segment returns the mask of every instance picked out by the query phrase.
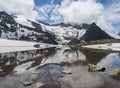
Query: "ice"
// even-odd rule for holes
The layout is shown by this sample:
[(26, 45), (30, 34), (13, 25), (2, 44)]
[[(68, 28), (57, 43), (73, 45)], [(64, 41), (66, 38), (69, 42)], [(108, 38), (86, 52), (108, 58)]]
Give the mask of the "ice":
[[(54, 47), (55, 45), (41, 43), (33, 42), (24, 41), (16, 40), (10, 40), (4, 39), (0, 39), (0, 53), (6, 52), (10, 52), (21, 51), (32, 50), (37, 49), (41, 49), (50, 47)], [(33, 46), (37, 44), (41, 45), (39, 46), (41, 47), (35, 47)]]

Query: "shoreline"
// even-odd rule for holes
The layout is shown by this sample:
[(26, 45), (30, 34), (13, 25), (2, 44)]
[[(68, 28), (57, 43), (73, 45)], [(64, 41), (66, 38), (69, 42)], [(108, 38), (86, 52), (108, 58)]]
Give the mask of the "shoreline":
[(107, 50), (116, 51), (120, 51), (120, 43), (105, 43), (107, 44), (102, 44), (90, 45), (82, 46), (83, 48), (96, 49)]

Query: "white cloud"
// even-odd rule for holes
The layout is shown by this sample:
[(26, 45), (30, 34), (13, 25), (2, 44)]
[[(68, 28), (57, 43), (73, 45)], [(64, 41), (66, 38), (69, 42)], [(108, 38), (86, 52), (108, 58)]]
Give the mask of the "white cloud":
[(104, 12), (104, 14), (110, 22), (117, 22), (115, 21), (120, 22), (120, 1), (116, 0), (117, 1), (119, 2), (110, 3), (112, 4), (107, 8), (106, 9)]
[(38, 17), (39, 17), (38, 12), (37, 12), (34, 10), (33, 9), (35, 5), (34, 4), (34, 0), (0, 0), (0, 11), (5, 11), (11, 14), (12, 13), (16, 13), (20, 15), (22, 15), (29, 19), (34, 19)]
[(51, 5), (47, 4), (40, 7), (37, 7), (38, 10), (40, 14), (39, 14), (42, 19), (40, 20), (44, 20), (49, 19), (49, 15), (48, 15), (52, 10), (54, 7)]
[(106, 16), (103, 15), (99, 17), (96, 22), (99, 27), (111, 36), (115, 38), (120, 39), (120, 36), (117, 35), (117, 32), (119, 31), (115, 30), (115, 29), (110, 21), (108, 21)]
[[(107, 9), (106, 8), (105, 15), (106, 17), (107, 15), (108, 20), (112, 22), (120, 22), (120, 1), (114, 3), (112, 3), (110, 7)], [(109, 14), (109, 15), (108, 16), (108, 14)]]
[(63, 21), (62, 18), (62, 17), (58, 10), (60, 7), (60, 5), (54, 5), (53, 3), (51, 4), (47, 4), (40, 7), (35, 8), (39, 11), (39, 14), (42, 19), (40, 19), (45, 21), (48, 20), (53, 23), (50, 24), (58, 23), (62, 21)]
[(103, 9), (103, 5), (99, 3), (95, 0), (62, 0), (60, 5), (51, 4), (49, 5), (45, 5), (41, 7), (39, 7), (39, 10), (40, 14), (44, 17), (42, 18), (48, 19), (54, 23), (58, 23), (62, 21), (62, 22), (69, 23), (79, 24), (86, 23), (91, 23), (95, 21), (96, 21), (96, 20), (99, 16), (104, 8)]
[(54, 23), (59, 23), (63, 21), (63, 17), (60, 13), (58, 9), (59, 9), (59, 5), (55, 5), (54, 7), (55, 7), (52, 11), (50, 15), (50, 20)]
[(51, 4), (54, 4), (54, 0), (51, 0)]
[(120, 0), (114, 0), (113, 2), (109, 4), (110, 5), (106, 7), (104, 11), (103, 10), (101, 17), (100, 15), (98, 21), (97, 19), (97, 24), (102, 28), (106, 30), (110, 30), (114, 31), (112, 30), (116, 31), (115, 30), (120, 32), (120, 26), (115, 26), (112, 24), (116, 24), (120, 23)]
[(67, 22), (80, 24), (83, 23), (91, 23), (96, 21), (96, 20), (102, 12), (103, 10), (104, 9), (102, 4), (97, 2), (96, 0), (80, 0), (76, 1), (70, 0), (64, 0), (62, 3), (62, 4), (59, 9), (59, 13), (63, 16), (64, 20), (64, 22), (68, 23)]
[[(48, 4), (38, 7), (35, 6), (34, 0), (0, 0), (0, 11), (5, 11), (11, 14), (12, 13), (16, 13), (25, 17), (28, 19), (34, 19), (38, 18), (44, 21), (44, 20), (48, 20), (53, 23), (65, 22), (66, 23), (72, 23), (76, 24), (89, 23), (96, 22), (99, 26), (105, 30), (115, 30), (115, 28), (120, 31), (119, 26), (115, 26), (114, 28), (113, 24), (115, 24), (120, 23), (120, 0), (110, 0), (110, 2), (110, 3), (105, 6), (105, 8), (101, 3), (97, 2), (100, 0), (61, 0), (61, 4), (54, 4), (54, 0), (51, 0), (51, 4)], [(32, 9), (37, 9), (37, 11)], [(112, 4), (111, 2), (112, 1)]]

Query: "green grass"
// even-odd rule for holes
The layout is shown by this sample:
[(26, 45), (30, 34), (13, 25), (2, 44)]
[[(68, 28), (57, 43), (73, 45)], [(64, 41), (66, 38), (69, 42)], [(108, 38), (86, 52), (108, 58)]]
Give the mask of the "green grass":
[(108, 49), (110, 50), (99, 49), (95, 49), (91, 48), (93, 49), (85, 48), (80, 48), (80, 50), (89, 51), (89, 52), (100, 53), (108, 53), (106, 54), (113, 53), (120, 52), (120, 51), (115, 51)]
[(92, 41), (81, 43), (74, 45), (70, 45), (70, 47), (77, 48), (79, 48), (86, 45), (92, 45), (99, 44), (103, 44), (110, 43), (108, 44), (115, 43), (120, 43), (120, 39), (105, 39), (101, 40), (98, 40)]

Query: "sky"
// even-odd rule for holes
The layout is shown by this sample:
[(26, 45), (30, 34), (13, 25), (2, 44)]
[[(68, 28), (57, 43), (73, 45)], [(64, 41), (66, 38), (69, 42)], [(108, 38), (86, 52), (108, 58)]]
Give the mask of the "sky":
[(5, 11), (9, 13), (10, 14), (14, 14), (16, 15), (25, 17), (27, 19), (34, 20), (38, 19), (45, 22), (50, 24), (54, 24), (62, 22), (66, 23), (77, 24), (87, 23), (90, 24), (94, 22), (100, 27), (106, 30), (111, 30), (115, 31), (120, 32), (120, 0), (0, 0), (0, 11)]

